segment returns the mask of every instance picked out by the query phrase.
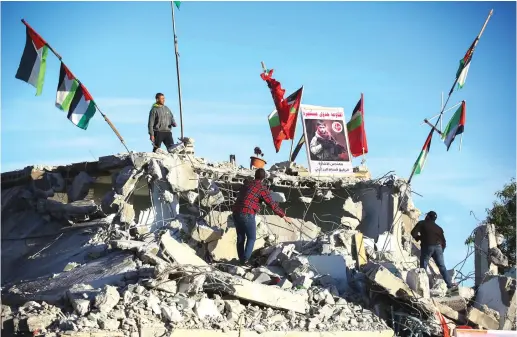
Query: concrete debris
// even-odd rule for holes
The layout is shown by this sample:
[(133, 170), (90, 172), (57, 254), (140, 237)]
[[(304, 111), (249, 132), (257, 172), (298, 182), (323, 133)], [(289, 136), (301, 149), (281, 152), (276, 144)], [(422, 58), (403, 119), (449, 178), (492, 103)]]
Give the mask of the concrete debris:
[[(301, 166), (287, 162), (273, 165), (267, 175), (275, 202), (288, 204), (287, 215), (293, 219), (292, 225), (278, 216), (261, 213), (256, 215), (257, 237), (249, 265), (241, 266), (236, 263), (236, 232), (231, 210), (236, 190), (255, 173), (232, 163), (210, 163), (194, 156), (194, 139), (184, 139), (182, 143), (166, 151), (100, 157), (99, 162), (66, 167), (33, 168), (20, 172), (2, 173), (2, 235), (11, 240), (2, 241), (2, 333), (10, 335), (39, 331), (49, 336), (99, 337), (108, 336), (224, 336), (393, 336), (391, 306), (419, 320), (434, 335), (442, 335), (436, 312), (442, 313), (449, 324), (469, 324), (476, 327), (510, 329), (515, 315), (515, 278), (508, 276), (484, 276), (506, 263), (498, 247), (501, 241), (490, 225), (481, 225), (476, 236), (480, 248), (476, 252), (476, 289), (461, 287), (450, 293), (431, 262), (431, 275), (418, 268), (418, 248), (408, 235), (420, 214), (413, 204), (405, 182), (393, 177), (373, 181), (361, 170), (346, 178), (312, 176)], [(19, 233), (29, 233), (37, 239), (26, 246)], [(7, 267), (19, 266), (29, 272), (12, 274)], [(65, 230), (59, 241), (48, 235)], [(400, 208), (402, 215), (395, 224), (393, 216)], [(478, 268), (483, 269), (483, 278), (478, 277)]]
[(91, 186), (95, 180), (91, 177), (85, 172), (81, 171), (74, 179), (69, 189), (68, 194), (68, 202), (72, 202), (74, 201), (81, 200), (87, 197), (89, 191)]

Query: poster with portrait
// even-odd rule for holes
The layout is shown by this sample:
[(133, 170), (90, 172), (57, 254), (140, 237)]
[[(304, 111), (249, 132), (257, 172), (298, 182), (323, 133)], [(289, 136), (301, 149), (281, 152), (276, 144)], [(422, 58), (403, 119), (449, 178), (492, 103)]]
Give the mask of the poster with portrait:
[(307, 105), (301, 105), (300, 109), (301, 113), (309, 165), (309, 171), (313, 174), (325, 176), (334, 175), (349, 175), (353, 174), (352, 157), (350, 153), (344, 112), (344, 108), (337, 108)]

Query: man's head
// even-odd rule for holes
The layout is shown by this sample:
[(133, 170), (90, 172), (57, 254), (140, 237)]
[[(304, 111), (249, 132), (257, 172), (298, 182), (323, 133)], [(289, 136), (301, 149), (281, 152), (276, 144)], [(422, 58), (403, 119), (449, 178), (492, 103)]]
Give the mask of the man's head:
[(429, 211), (426, 216), (425, 218), (426, 220), (430, 220), (435, 221), (437, 218), (437, 213), (433, 211)]
[(155, 96), (156, 102), (157, 104), (164, 105), (165, 101), (165, 99), (164, 94), (161, 93), (157, 93)]
[(320, 121), (317, 122), (317, 129), (319, 134), (323, 135), (327, 134), (328, 131), (324, 122), (320, 120)]
[(264, 180), (266, 176), (266, 173), (264, 169), (262, 168), (260, 168), (255, 171), (255, 179), (258, 180)]

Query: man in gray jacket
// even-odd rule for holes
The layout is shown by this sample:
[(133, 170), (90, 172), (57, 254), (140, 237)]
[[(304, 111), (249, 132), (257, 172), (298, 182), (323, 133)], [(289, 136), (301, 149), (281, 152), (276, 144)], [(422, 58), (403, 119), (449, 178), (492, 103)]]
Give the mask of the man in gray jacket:
[(174, 141), (172, 136), (171, 127), (176, 127), (176, 123), (171, 111), (168, 107), (164, 105), (165, 101), (165, 96), (161, 93), (157, 93), (155, 97), (157, 102), (153, 106), (149, 114), (148, 128), (150, 139), (153, 143), (153, 153), (157, 149), (161, 147), (162, 142), (164, 143), (167, 149), (168, 149), (174, 145)]

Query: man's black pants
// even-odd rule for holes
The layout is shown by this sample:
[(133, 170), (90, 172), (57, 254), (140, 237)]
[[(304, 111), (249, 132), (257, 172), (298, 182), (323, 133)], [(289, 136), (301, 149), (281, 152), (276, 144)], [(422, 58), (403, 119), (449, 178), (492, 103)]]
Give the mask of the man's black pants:
[(171, 131), (155, 131), (154, 134), (154, 145), (153, 152), (155, 152), (157, 148), (161, 147), (162, 142), (164, 143), (167, 149), (174, 145), (174, 142)]

